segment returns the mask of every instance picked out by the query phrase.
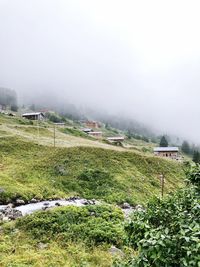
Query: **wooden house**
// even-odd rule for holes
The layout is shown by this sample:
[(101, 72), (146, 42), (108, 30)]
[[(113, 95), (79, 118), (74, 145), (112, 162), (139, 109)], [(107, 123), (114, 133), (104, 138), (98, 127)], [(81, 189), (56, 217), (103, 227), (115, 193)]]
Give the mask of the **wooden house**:
[(157, 147), (155, 148), (154, 149), (154, 155), (165, 158), (168, 158), (178, 160), (179, 158), (179, 148), (177, 147)]
[(124, 140), (125, 138), (122, 136), (118, 136), (114, 137), (108, 137), (107, 140), (108, 141), (111, 143), (117, 144), (121, 144)]
[(22, 114), (22, 117), (30, 120), (44, 120), (44, 114), (41, 112), (34, 112), (30, 113), (26, 113)]
[(85, 124), (86, 127), (89, 128), (100, 128), (100, 124), (98, 122), (94, 121), (86, 121)]
[(98, 139), (101, 139), (102, 137), (102, 132), (100, 131), (92, 131), (88, 133), (88, 135)]

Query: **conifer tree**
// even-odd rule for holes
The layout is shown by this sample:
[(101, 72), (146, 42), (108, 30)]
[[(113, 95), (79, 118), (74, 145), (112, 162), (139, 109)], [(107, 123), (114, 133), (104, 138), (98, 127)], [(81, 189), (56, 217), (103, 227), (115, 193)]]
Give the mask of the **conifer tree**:
[(195, 150), (193, 154), (193, 162), (198, 163), (200, 163), (200, 155), (199, 151), (197, 151)]
[(162, 136), (160, 142), (160, 147), (168, 147), (168, 142), (165, 136)]
[(191, 153), (191, 149), (189, 143), (187, 141), (183, 141), (181, 148), (184, 153), (186, 154), (190, 154)]

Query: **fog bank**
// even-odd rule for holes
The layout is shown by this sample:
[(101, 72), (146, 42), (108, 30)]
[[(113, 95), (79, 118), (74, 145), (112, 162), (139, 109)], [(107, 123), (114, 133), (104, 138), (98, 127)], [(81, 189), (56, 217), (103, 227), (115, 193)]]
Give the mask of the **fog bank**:
[(199, 11), (200, 5), (199, 1), (150, 1), (146, 0), (134, 1), (103, 0), (99, 1), (85, 0), (28, 0), (0, 0), (0, 34), (1, 38), (0, 49), (0, 86), (14, 89), (18, 92), (21, 102), (47, 101), (58, 104), (71, 103), (81, 108), (88, 107), (94, 110), (100, 110), (110, 114), (119, 114), (143, 122), (160, 131), (183, 136), (199, 143), (199, 122), (200, 107), (198, 103), (200, 95), (200, 81), (199, 77), (200, 63), (200, 37), (198, 33), (200, 22)]

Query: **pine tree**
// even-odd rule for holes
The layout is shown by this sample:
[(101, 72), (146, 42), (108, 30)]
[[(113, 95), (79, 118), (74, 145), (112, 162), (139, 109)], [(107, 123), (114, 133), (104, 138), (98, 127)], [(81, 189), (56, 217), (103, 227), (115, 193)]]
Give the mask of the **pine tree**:
[(189, 143), (187, 141), (183, 141), (181, 148), (184, 153), (186, 154), (190, 154), (191, 153), (191, 149)]
[(199, 152), (195, 150), (193, 154), (193, 162), (198, 163), (200, 163), (200, 153)]
[(160, 147), (168, 147), (168, 142), (165, 136), (162, 136), (160, 142)]

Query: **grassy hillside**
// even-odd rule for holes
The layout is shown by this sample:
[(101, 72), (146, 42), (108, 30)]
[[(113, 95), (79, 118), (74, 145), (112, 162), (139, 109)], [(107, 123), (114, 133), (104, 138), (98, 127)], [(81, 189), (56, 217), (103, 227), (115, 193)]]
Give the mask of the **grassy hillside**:
[[(126, 138), (123, 144), (124, 148), (118, 146), (112, 145), (104, 140), (109, 136), (116, 136), (120, 135), (124, 136), (126, 133), (117, 129), (108, 129), (103, 126), (98, 130), (103, 132), (103, 140), (98, 140), (83, 133), (81, 129), (85, 125), (75, 122), (71, 121), (69, 126), (66, 122), (65, 127), (56, 126), (55, 130), (56, 144), (57, 147), (66, 147), (83, 146), (98, 147), (115, 150), (122, 151), (126, 149), (130, 149), (136, 152), (139, 152), (151, 155), (153, 148), (155, 144), (132, 138), (130, 139)], [(0, 137), (8, 135), (18, 136), (41, 145), (52, 146), (54, 145), (54, 125), (49, 121), (42, 121), (38, 123), (37, 121), (30, 121), (26, 119), (21, 118), (20, 115), (13, 117), (0, 113)]]
[(132, 203), (144, 203), (154, 194), (158, 195), (160, 190), (158, 175), (163, 172), (166, 178), (165, 193), (173, 190), (182, 185), (184, 177), (181, 164), (176, 162), (165, 160), (143, 155), (138, 153), (123, 151), (117, 151), (93, 147), (54, 148), (47, 146), (38, 145), (32, 142), (25, 141), (18, 137), (2, 137), (0, 140), (0, 170), (0, 187), (4, 189), (4, 193), (0, 193), (0, 198), (1, 202), (7, 202), (20, 197), (27, 201), (34, 197), (41, 199), (74, 195), (79, 195), (83, 197), (102, 199), (110, 203), (120, 203), (126, 201)]
[(74, 207), (65, 207), (55, 208), (49, 211), (38, 212), (14, 222), (0, 222), (0, 267), (40, 267), (47, 266), (60, 267), (93, 267), (98, 266), (107, 267), (112, 266), (117, 256), (109, 252), (110, 246), (114, 245), (123, 250), (127, 257), (135, 253), (130, 247), (126, 247), (127, 234), (124, 229), (125, 220), (122, 211), (115, 206), (124, 202), (132, 204), (146, 204), (151, 197), (160, 194), (160, 182), (158, 177), (162, 172), (166, 177), (165, 188), (165, 194), (175, 190), (184, 185), (184, 174), (180, 163), (155, 157), (151, 154), (152, 144), (132, 139), (131, 149), (114, 146), (93, 140), (78, 130), (73, 128), (64, 129), (56, 128), (56, 147), (53, 147), (54, 126), (48, 122), (41, 122), (38, 130), (37, 123), (24, 120), (18, 117), (14, 118), (0, 114), (0, 203), (14, 202), (18, 198), (28, 201), (33, 198), (42, 199), (62, 198), (77, 195), (89, 199), (93, 198), (104, 201), (104, 205), (100, 206)]

